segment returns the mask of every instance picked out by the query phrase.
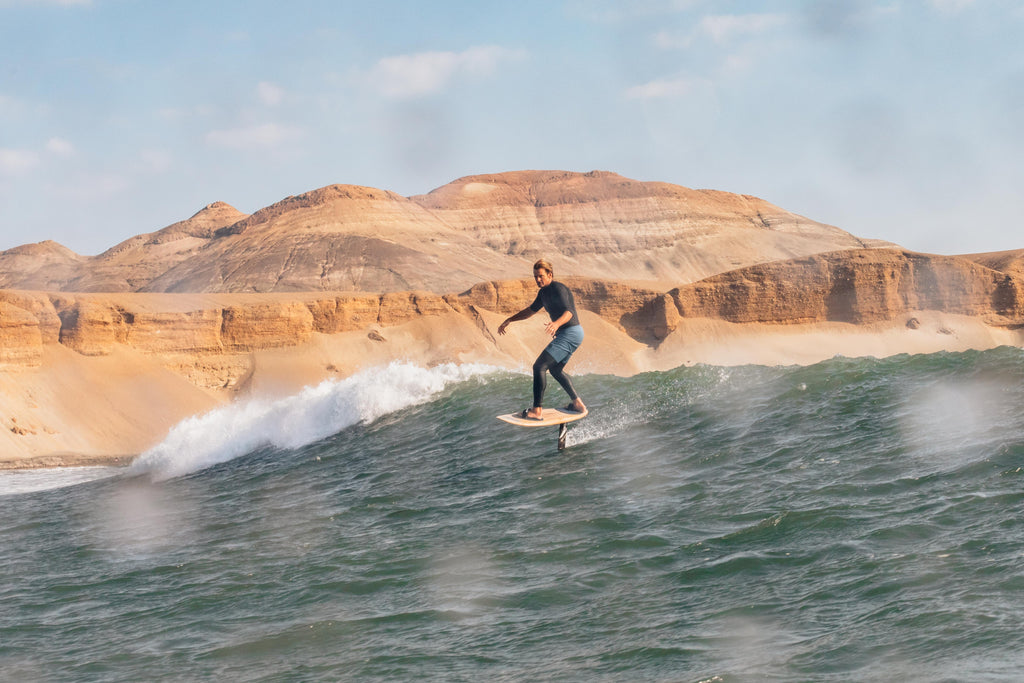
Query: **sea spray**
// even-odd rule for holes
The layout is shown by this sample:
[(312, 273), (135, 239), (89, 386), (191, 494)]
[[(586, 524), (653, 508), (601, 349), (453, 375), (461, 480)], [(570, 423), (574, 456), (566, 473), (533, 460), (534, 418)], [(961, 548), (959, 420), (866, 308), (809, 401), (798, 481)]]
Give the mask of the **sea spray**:
[(189, 418), (172, 428), (163, 442), (139, 456), (128, 470), (131, 475), (147, 474), (155, 481), (180, 476), (231, 460), (267, 446), (295, 449), (320, 440), (358, 423), (370, 423), (381, 417), (429, 401), (451, 384), (500, 371), (495, 367), (478, 364), (446, 364), (425, 368), (404, 362), (394, 362), (386, 366), (367, 370), (341, 380), (331, 379), (303, 390), (298, 394), (277, 400), (253, 399), (237, 402), (202, 415)]

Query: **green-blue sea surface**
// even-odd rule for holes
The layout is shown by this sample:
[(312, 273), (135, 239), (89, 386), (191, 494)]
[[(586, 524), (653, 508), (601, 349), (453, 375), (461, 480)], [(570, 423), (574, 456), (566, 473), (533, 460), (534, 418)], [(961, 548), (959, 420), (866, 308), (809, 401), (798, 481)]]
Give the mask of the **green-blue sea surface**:
[[(567, 450), (556, 451), (557, 428), (516, 429), (494, 418), (529, 403), (530, 378), (486, 367), (393, 365), (282, 398), (241, 403), (183, 423), (131, 467), (0, 474), (0, 679), (14, 681), (1015, 681), (1024, 679), (1024, 350), (1004, 347), (986, 352), (833, 360), (809, 367), (693, 367), (626, 378), (585, 374), (575, 380), (592, 413), (570, 428)], [(564, 404), (561, 388), (551, 382), (548, 403)]]

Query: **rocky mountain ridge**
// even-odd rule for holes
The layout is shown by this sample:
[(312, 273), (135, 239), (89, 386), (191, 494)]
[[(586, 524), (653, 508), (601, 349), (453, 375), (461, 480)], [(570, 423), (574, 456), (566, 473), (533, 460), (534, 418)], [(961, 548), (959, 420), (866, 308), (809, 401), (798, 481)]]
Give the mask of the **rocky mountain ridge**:
[(130, 238), (95, 257), (81, 256), (52, 243), (45, 258), (26, 258), (27, 253), (45, 250), (38, 244), (0, 252), (0, 288), (68, 292), (254, 292), (343, 291), (381, 292), (419, 290), (441, 293), (463, 290), (481, 281), (522, 277), (541, 255), (558, 264), (559, 274), (635, 282), (662, 289), (752, 264), (874, 244), (836, 228), (793, 214), (756, 197), (633, 180), (608, 172), (526, 171), (464, 177), (426, 194), (407, 198), (390, 191), (351, 185), (332, 185), (288, 198), (248, 215), (222, 202), (212, 203), (190, 218), (157, 231)]

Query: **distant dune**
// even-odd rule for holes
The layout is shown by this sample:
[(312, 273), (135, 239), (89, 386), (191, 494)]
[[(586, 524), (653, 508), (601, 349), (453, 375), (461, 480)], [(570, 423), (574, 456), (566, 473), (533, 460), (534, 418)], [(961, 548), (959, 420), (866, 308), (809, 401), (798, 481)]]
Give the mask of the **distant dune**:
[(398, 358), (421, 363), (482, 362), (508, 368), (526, 368), (545, 342), (541, 325), (523, 324), (498, 337), (501, 319), (531, 302), (537, 290), (529, 276), (533, 260), (544, 255), (575, 293), (588, 338), (569, 368), (574, 372), (630, 374), (694, 363), (813, 363), (837, 354), (879, 356), (1024, 344), (1024, 250), (962, 256), (921, 255), (878, 240), (863, 239), (748, 196), (630, 180), (611, 173), (521, 172), (465, 177), (425, 195), (407, 198), (385, 190), (336, 184), (283, 200), (248, 216), (219, 201), (179, 223), (126, 240), (95, 257), (80, 256), (50, 240), (0, 252), (0, 468), (124, 461), (157, 442), (179, 420), (231, 400), (284, 395), (328, 378), (340, 378)]

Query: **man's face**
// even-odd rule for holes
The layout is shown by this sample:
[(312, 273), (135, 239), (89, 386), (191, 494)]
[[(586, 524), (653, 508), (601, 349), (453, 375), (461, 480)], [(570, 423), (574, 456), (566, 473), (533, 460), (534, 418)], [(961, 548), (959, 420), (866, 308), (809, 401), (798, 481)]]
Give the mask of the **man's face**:
[(534, 275), (535, 281), (538, 287), (541, 288), (545, 287), (553, 281), (553, 275), (545, 269), (534, 269)]

